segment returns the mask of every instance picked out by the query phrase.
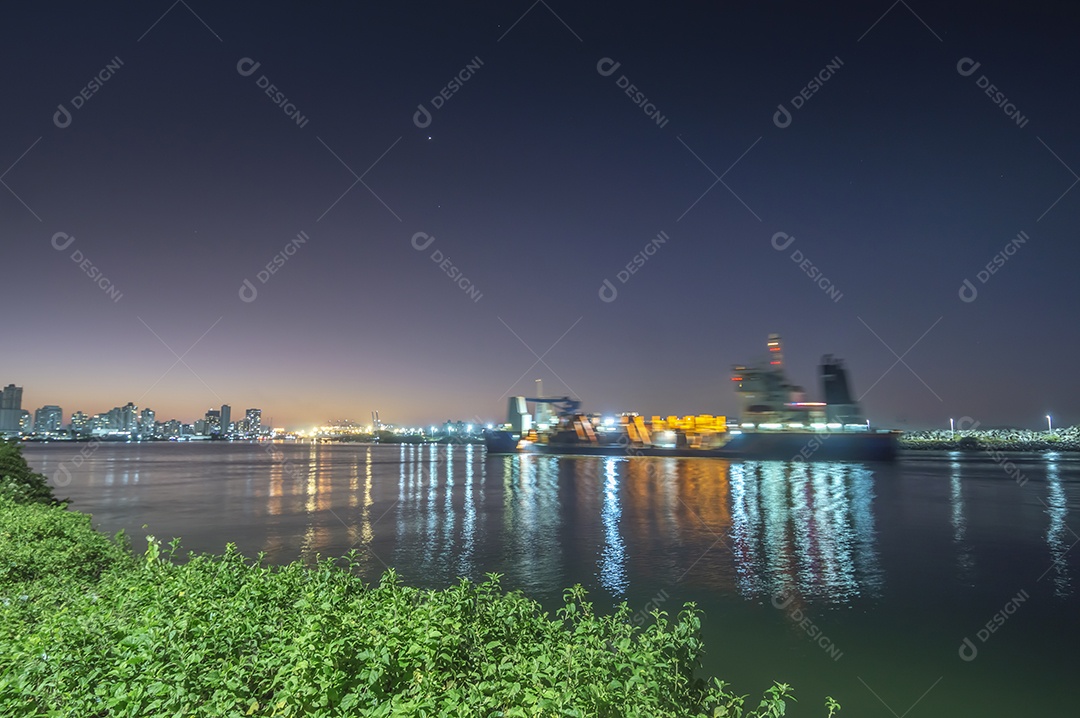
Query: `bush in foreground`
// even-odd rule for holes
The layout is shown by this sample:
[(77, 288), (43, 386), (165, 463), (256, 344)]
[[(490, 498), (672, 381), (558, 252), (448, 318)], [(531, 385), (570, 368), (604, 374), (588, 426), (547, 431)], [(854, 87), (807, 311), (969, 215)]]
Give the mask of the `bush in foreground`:
[[(272, 567), (246, 559), (230, 546), (223, 556), (193, 556), (181, 565), (151, 537), (146, 555), (137, 561), (127, 550), (90, 529), (88, 517), (58, 508), (19, 505), (7, 500), (0, 507), (0, 599), (0, 716), (41, 716), (469, 716), (715, 717), (744, 715), (743, 700), (718, 681), (695, 678), (702, 650), (698, 612), (689, 604), (673, 622), (661, 611), (649, 627), (634, 626), (626, 606), (607, 616), (596, 615), (581, 586), (568, 590), (555, 618), (518, 592), (504, 593), (495, 574), (479, 585), (465, 581), (444, 590), (427, 591), (401, 585), (392, 570), (375, 586), (366, 585), (346, 567), (328, 561)], [(788, 686), (777, 684), (747, 716), (780, 716), (790, 696)]]
[(43, 475), (35, 472), (30, 468), (22, 455), (22, 446), (16, 441), (0, 440), (0, 498), (7, 498), (18, 503), (40, 503), (52, 505), (59, 503), (54, 496)]

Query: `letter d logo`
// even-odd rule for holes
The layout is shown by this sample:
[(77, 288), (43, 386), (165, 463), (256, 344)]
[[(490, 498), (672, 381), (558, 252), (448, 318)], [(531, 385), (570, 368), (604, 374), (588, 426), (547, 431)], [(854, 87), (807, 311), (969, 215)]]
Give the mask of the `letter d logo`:
[(793, 596), (775, 595), (772, 599), (772, 603), (776, 609), (784, 609), (793, 602)]
[(426, 128), (432, 123), (432, 115), (422, 103), (418, 105), (418, 109), (416, 113), (414, 113), (413, 121), (416, 126), (421, 129)]
[(244, 57), (239, 60), (236, 67), (239, 74), (245, 77), (252, 75), (262, 64), (249, 57)]
[[(778, 251), (784, 251), (796, 239), (784, 232), (778, 232), (773, 235), (771, 242), (774, 248)], [(786, 240), (782, 245), (778, 243), (778, 239)]]
[(54, 114), (53, 121), (56, 126), (61, 129), (66, 128), (72, 123), (72, 116), (65, 106), (61, 103)]
[(622, 64), (611, 59), (613, 58), (605, 57), (599, 60), (597, 64), (597, 70), (600, 75), (606, 77), (612, 75)]
[(777, 111), (774, 115), (773, 120), (774, 124), (779, 128), (783, 129), (788, 127), (792, 121), (792, 116), (783, 104), (779, 104)]
[(965, 637), (958, 651), (960, 658), (965, 661), (969, 662), (974, 660), (977, 656), (978, 651), (976, 646), (971, 642), (969, 638)]
[[(58, 232), (53, 235), (51, 242), (52, 246), (58, 251), (65, 251), (75, 240), (74, 236), (71, 236), (64, 232)], [(62, 244), (58, 243), (58, 240), (66, 240)]]
[(253, 302), (257, 297), (258, 292), (256, 287), (246, 278), (239, 290), (239, 298), (246, 303)]
[(52, 477), (54, 485), (58, 487), (66, 487), (71, 483), (72, 477), (65, 464), (61, 463), (57, 470)]
[(961, 300), (966, 303), (971, 303), (977, 298), (978, 290), (966, 277), (958, 293)]
[(972, 75), (982, 64), (971, 59), (973, 58), (965, 57), (959, 60), (957, 64), (957, 70), (960, 75), (966, 77)]
[[(418, 232), (413, 235), (411, 242), (413, 247), (418, 251), (425, 251), (435, 240), (434, 236), (429, 235), (424, 232)], [(418, 243), (418, 240), (426, 240), (422, 244)]]
[(599, 298), (606, 303), (612, 302), (617, 298), (618, 290), (608, 279), (605, 279), (599, 291)]

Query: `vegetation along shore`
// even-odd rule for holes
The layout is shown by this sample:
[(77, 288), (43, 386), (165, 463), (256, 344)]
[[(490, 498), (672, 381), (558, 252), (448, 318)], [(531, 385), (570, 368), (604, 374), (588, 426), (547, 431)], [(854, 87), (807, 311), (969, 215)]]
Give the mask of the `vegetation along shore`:
[[(495, 574), (479, 585), (465, 580), (440, 591), (403, 586), (392, 569), (375, 585), (365, 584), (352, 570), (354, 557), (272, 567), (243, 556), (230, 546), (223, 555), (177, 556), (178, 540), (166, 548), (151, 536), (144, 556), (133, 555), (124, 536), (110, 538), (93, 529), (89, 516), (72, 510), (54, 497), (43, 477), (29, 469), (17, 444), (0, 441), (0, 716), (422, 716), (594, 716), (598, 717), (781, 716), (792, 697), (790, 686), (776, 682), (760, 700), (748, 702), (721, 680), (697, 676), (703, 651), (698, 609), (687, 603), (675, 618), (655, 610), (648, 625), (639, 626), (624, 603), (613, 612), (597, 612), (580, 585), (564, 591), (564, 604), (553, 617), (520, 592), (504, 592)], [(822, 715), (834, 716), (840, 706), (827, 697)]]

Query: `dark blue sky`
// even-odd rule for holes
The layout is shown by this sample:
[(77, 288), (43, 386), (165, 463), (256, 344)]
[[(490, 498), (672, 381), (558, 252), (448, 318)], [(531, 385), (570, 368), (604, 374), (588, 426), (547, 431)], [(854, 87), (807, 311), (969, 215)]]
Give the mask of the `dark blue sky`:
[[(7, 83), (0, 121), (0, 210), (4, 246), (2, 382), (25, 386), (24, 404), (96, 412), (129, 401), (187, 420), (216, 405), (258, 406), (279, 425), (303, 426), (339, 417), (425, 423), (452, 417), (502, 420), (506, 394), (530, 393), (540, 377), (547, 393), (575, 393), (589, 410), (671, 414), (733, 412), (729, 365), (761, 355), (768, 332), (782, 334), (791, 375), (817, 396), (816, 362), (824, 352), (843, 356), (873, 421), (903, 427), (941, 426), (966, 414), (986, 424), (1078, 423), (1078, 244), (1080, 140), (1076, 129), (1080, 15), (1069, 3), (826, 3), (686, 4), (436, 3), (172, 3), (24, 4), (0, 10)], [(662, 231), (668, 237), (624, 283), (618, 273)], [(271, 82), (304, 119), (300, 127), (259, 85)], [(661, 127), (620, 86), (632, 83), (664, 119)], [(96, 77), (112, 74), (76, 109), (72, 99)], [(289, 246), (287, 260), (263, 283), (257, 273)], [(978, 273), (1007, 247), (1011, 255), (982, 282)], [(458, 76), (466, 78), (437, 109), (431, 101)], [(824, 78), (799, 108), (791, 101), (817, 77)], [(427, 128), (413, 122), (420, 103), (432, 114)], [(258, 290), (254, 302), (239, 298), (245, 278)], [(619, 291), (613, 302), (600, 299), (605, 278)], [(261, 63), (250, 76), (237, 71), (243, 57)], [(781, 103), (792, 115), (786, 128), (773, 121)], [(610, 76), (597, 71), (604, 57), (621, 63)], [(978, 290), (973, 302), (960, 299), (965, 278)], [(72, 116), (66, 128), (53, 120), (62, 103)], [(413, 246), (419, 231), (435, 238), (422, 252)]]

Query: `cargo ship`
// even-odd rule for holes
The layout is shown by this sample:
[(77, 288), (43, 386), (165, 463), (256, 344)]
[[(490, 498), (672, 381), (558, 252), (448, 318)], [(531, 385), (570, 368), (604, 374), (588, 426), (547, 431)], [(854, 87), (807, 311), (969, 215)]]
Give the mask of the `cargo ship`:
[[(630, 412), (608, 417), (583, 413), (578, 399), (563, 397), (510, 397), (508, 423), (485, 433), (485, 445), (489, 454), (524, 452), (561, 455), (681, 457), (807, 461), (857, 460), (862, 461), (890, 461), (896, 457), (900, 432), (873, 427), (853, 397), (844, 361), (827, 354), (818, 365), (824, 401), (806, 401), (804, 388), (790, 383), (785, 374), (781, 338), (775, 334), (768, 336), (766, 357), (754, 364), (734, 366), (730, 377), (741, 406), (738, 420), (713, 415), (646, 417)], [(535, 406), (535, 415), (527, 410), (529, 402)]]

